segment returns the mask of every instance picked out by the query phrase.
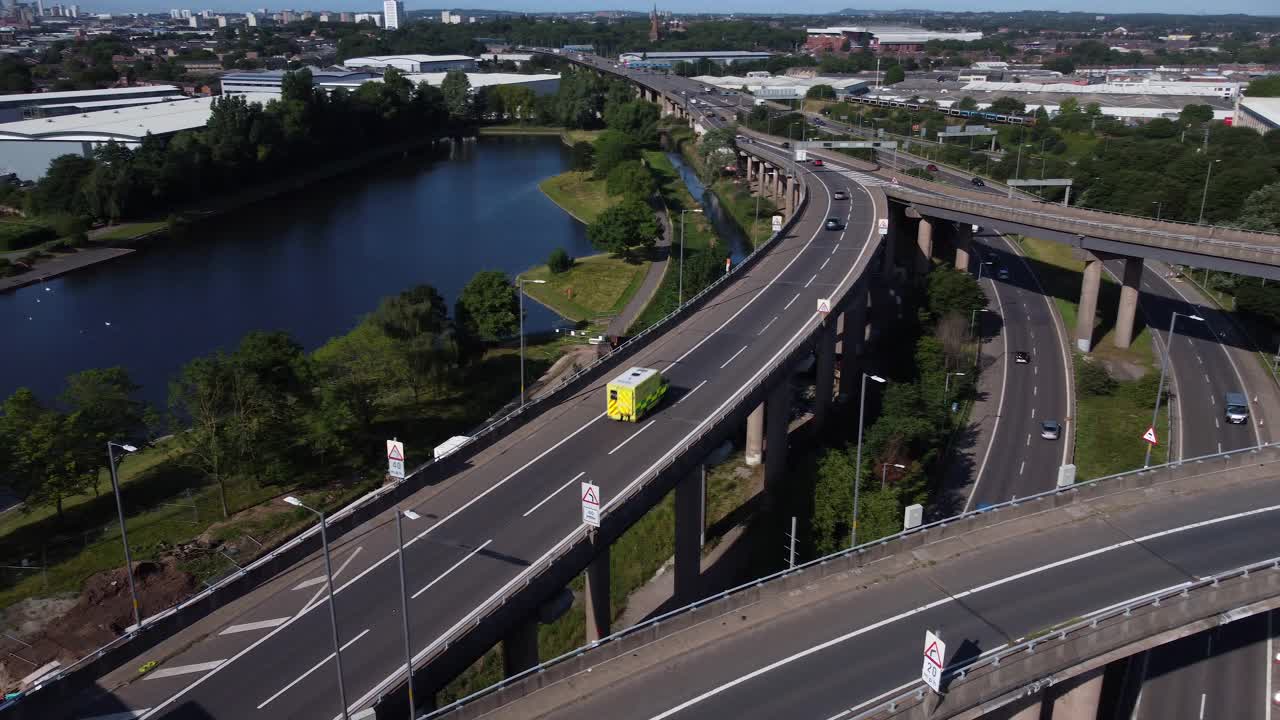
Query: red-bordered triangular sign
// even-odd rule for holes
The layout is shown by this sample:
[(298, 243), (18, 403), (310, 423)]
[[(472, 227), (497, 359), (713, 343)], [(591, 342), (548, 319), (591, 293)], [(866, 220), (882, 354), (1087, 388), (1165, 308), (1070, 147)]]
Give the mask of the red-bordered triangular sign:
[(1154, 427), (1149, 427), (1141, 438), (1152, 445), (1159, 445)]
[(932, 642), (926, 649), (924, 654), (926, 659), (937, 667), (942, 669), (943, 665), (941, 654), (937, 642)]
[(588, 486), (583, 496), (582, 501), (587, 504), (595, 505), (599, 505), (600, 503), (594, 486)]
[(388, 443), (388, 458), (391, 460), (396, 460), (400, 461), (404, 460), (401, 444), (395, 443)]

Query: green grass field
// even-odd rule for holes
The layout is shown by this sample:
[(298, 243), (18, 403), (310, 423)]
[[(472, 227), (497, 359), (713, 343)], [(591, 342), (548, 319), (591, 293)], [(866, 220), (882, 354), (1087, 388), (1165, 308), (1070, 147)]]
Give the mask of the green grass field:
[(592, 179), (590, 172), (569, 171), (543, 180), (539, 185), (540, 190), (554, 202), (571, 215), (585, 224), (593, 222), (599, 214), (622, 199), (607, 195), (604, 181)]
[(650, 263), (631, 263), (607, 254), (577, 258), (573, 267), (566, 272), (554, 274), (544, 264), (533, 268), (522, 275), (525, 279), (545, 280), (546, 284), (525, 284), (527, 294), (569, 320), (586, 321), (620, 312), (641, 284)]
[(164, 221), (155, 221), (151, 222), (133, 222), (120, 224), (105, 230), (93, 236), (93, 240), (100, 242), (107, 242), (129, 240), (166, 228), (168, 224)]

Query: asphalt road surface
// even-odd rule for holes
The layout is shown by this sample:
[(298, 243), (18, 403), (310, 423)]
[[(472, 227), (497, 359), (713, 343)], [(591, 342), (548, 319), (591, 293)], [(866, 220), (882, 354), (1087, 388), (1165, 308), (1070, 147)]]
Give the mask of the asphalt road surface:
[[(817, 302), (866, 266), (877, 213), (869, 193), (834, 172), (811, 175), (809, 212), (779, 246), (711, 303), (638, 354), (632, 364), (663, 369), (673, 388), (660, 410), (635, 425), (606, 419), (603, 383), (560, 405), (478, 457), (465, 472), (405, 504), (424, 518), (406, 526), (406, 564), (411, 634), (416, 652), (447, 631), (582, 525), (577, 483), (588, 480), (601, 486), (606, 503), (663, 461), (666, 455), (698, 432), (816, 319)], [(129, 711), (146, 718), (291, 718), (322, 720), (337, 716), (339, 708), (322, 566), (314, 561), (298, 569), (269, 596), (256, 595), (216, 633), (192, 645), (145, 676), (71, 715), (81, 719)], [(393, 530), (387, 517), (345, 537), (333, 556), (339, 590), (335, 602), (348, 704), (354, 709), (366, 702), (371, 688), (401, 670), (403, 659), (399, 591)], [(824, 231), (821, 222), (832, 215), (849, 221), (845, 231)], [(846, 189), (849, 200), (833, 201), (832, 188)]]

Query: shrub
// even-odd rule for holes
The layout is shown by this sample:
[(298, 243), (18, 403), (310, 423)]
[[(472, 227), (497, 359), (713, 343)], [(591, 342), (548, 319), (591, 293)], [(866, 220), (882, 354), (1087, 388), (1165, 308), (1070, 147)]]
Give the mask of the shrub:
[(592, 169), (594, 164), (594, 149), (589, 142), (580, 141), (573, 144), (571, 151), (570, 165), (572, 170), (577, 171), (588, 171)]
[(550, 271), (556, 274), (562, 273), (567, 271), (573, 266), (574, 260), (563, 248), (556, 248), (550, 255), (547, 264)]
[(85, 232), (91, 227), (91, 220), (86, 216), (66, 214), (61, 214), (53, 217), (51, 222), (52, 226), (58, 237), (67, 237), (78, 233)]
[(1078, 365), (1076, 381), (1079, 392), (1084, 395), (1095, 396), (1111, 395), (1115, 390), (1117, 383), (1102, 365), (1096, 362), (1082, 361)]
[(53, 228), (46, 225), (21, 221), (6, 221), (0, 222), (0, 250), (18, 250), (27, 248), (53, 239), (57, 236)]
[(87, 246), (90, 241), (86, 232), (79, 232), (69, 237), (67, 240), (71, 247), (76, 248), (82, 248)]

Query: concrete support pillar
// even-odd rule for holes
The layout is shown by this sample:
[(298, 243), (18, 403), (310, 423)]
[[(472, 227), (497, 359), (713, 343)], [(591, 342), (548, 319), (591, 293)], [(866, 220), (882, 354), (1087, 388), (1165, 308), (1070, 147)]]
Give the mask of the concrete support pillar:
[(971, 259), (972, 229), (972, 225), (965, 223), (956, 224), (955, 231), (955, 269), (965, 272), (969, 272)]
[(756, 466), (760, 464), (763, 458), (765, 403), (761, 402), (748, 416), (745, 453), (745, 462), (747, 466)]
[(509, 678), (537, 665), (539, 660), (538, 647), (538, 623), (536, 615), (532, 615), (509, 630), (502, 640), (503, 649), (504, 677)]
[(774, 182), (771, 196), (776, 205), (782, 206), (782, 203), (785, 179), (785, 175), (782, 168), (775, 168), (774, 175)]
[(1129, 348), (1133, 337), (1134, 324), (1144, 265), (1143, 259), (1137, 257), (1125, 258), (1123, 278), (1117, 315), (1114, 340), (1116, 347), (1123, 349)]
[(786, 464), (788, 427), (790, 418), (791, 392), (789, 379), (785, 377), (778, 380), (776, 385), (770, 390), (766, 403), (765, 487), (767, 492), (774, 492), (781, 484), (785, 476)]
[(610, 598), (610, 551), (608, 545), (596, 548), (595, 558), (587, 568), (585, 579), (584, 602), (586, 621), (585, 637), (588, 643), (596, 641), (610, 634), (611, 615)]
[(858, 369), (866, 338), (867, 302), (867, 294), (864, 286), (860, 285), (853, 288), (854, 299), (849, 303), (841, 316), (842, 320), (840, 347), (840, 383), (839, 392), (846, 402), (856, 400), (857, 385), (854, 380), (858, 375)]
[(816, 335), (816, 371), (814, 413), (814, 423), (819, 429), (823, 427), (830, 409), (834, 387), (836, 331), (836, 318), (829, 315), (818, 329)]
[(784, 200), (784, 218), (789, 219), (793, 215), (795, 207), (794, 200), (793, 186), (797, 185), (794, 178), (784, 177), (782, 185)]
[(706, 469), (704, 464), (676, 485), (675, 515), (674, 595), (679, 605), (685, 605), (695, 601), (701, 597), (700, 591), (701, 553), (705, 513), (705, 487)]
[(918, 223), (917, 235), (916, 273), (920, 279), (929, 271), (933, 254), (933, 221), (922, 216)]
[(1099, 668), (1062, 684), (1059, 689), (1055, 687), (1052, 709), (1053, 720), (1096, 720), (1103, 684), (1104, 668)]
[(1080, 300), (1078, 306), (1078, 314), (1076, 334), (1076, 344), (1078, 349), (1086, 353), (1091, 351), (1095, 319), (1102, 272), (1102, 261), (1089, 253), (1085, 259)]

